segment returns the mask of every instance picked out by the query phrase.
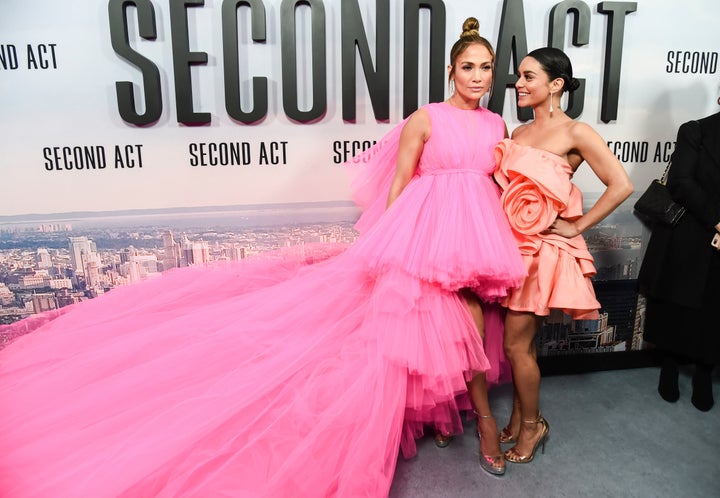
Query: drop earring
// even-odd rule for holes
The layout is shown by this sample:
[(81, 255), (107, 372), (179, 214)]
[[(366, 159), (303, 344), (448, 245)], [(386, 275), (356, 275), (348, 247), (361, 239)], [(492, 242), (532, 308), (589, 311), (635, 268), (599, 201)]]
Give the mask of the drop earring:
[(449, 84), (449, 89), (450, 95), (453, 95), (455, 92), (455, 87), (454, 80), (451, 80)]
[(551, 91), (550, 96), (550, 104), (549, 111), (551, 115), (553, 112), (553, 94)]

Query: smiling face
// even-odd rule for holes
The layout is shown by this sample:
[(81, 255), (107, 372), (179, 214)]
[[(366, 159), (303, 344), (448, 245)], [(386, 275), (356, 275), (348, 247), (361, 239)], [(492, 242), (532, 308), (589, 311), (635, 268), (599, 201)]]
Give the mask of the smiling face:
[(454, 82), (455, 92), (452, 97), (466, 103), (477, 102), (491, 87), (493, 79), (493, 56), (487, 48), (480, 43), (473, 43), (457, 56), (454, 66), (448, 67), (450, 80)]
[(519, 107), (536, 107), (545, 103), (550, 97), (550, 93), (556, 94), (562, 90), (562, 79), (550, 80), (548, 75), (537, 60), (531, 57), (525, 57), (522, 61), (518, 69), (519, 77), (515, 85), (517, 93), (517, 103)]

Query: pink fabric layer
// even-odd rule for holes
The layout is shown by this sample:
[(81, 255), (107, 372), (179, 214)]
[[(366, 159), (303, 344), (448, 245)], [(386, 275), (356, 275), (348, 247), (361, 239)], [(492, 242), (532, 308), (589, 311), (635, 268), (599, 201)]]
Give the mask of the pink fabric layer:
[(528, 276), (521, 287), (513, 290), (502, 304), (512, 310), (532, 312), (540, 316), (548, 316), (551, 309), (559, 309), (577, 319), (597, 319), (600, 305), (595, 296), (591, 279), (596, 273), (592, 257), (582, 236), (567, 238), (557, 235), (543, 233), (558, 216), (571, 221), (582, 216), (582, 193), (571, 181), (573, 170), (565, 159), (546, 151), (527, 146), (520, 145), (509, 139), (505, 139), (496, 146), (495, 154), (498, 165), (494, 176), (503, 191), (501, 201), (528, 269)]
[[(353, 179), (354, 199), (365, 209), (355, 228), (369, 236), (358, 244), (371, 269), (377, 271), (390, 267), (399, 267), (411, 274), (449, 289), (469, 287), (485, 300), (492, 301), (504, 297), (508, 288), (519, 286), (526, 273), (505, 215), (498, 201), (500, 192), (492, 177), (495, 168), (494, 147), (503, 138), (505, 129), (502, 119), (487, 109), (461, 110), (443, 102), (423, 107), (430, 114), (432, 125), (431, 138), (426, 142), (417, 173), (385, 215), (385, 207), (394, 172), (397, 143), (401, 129), (396, 127), (374, 149), (370, 149), (347, 165)], [(398, 238), (408, 241), (401, 252), (393, 249)]]
[[(367, 221), (358, 242), (352, 245), (321, 245), (290, 248), (250, 261), (166, 272), (161, 278), (114, 290), (105, 295), (33, 321), (40, 326), (0, 351), (0, 488), (7, 496), (178, 497), (387, 496), (400, 448), (405, 456), (416, 454), (415, 441), (427, 425), (458, 433), (462, 428), (460, 411), (468, 407), (466, 381), (478, 372), (487, 372), (491, 383), (505, 380), (509, 370), (502, 354), (502, 310), (493, 304), (486, 307), (486, 342), (482, 341), (458, 289), (470, 285), (486, 296), (500, 297), (523, 279), (526, 269), (499, 206), (498, 191), (492, 187), (492, 144), (503, 136), (500, 118), (487, 111), (458, 111), (441, 104), (428, 106), (434, 127), (418, 174), (391, 209)], [(453, 144), (451, 153), (441, 157), (438, 141)], [(376, 161), (373, 167), (386, 171), (395, 165)], [(25, 325), (15, 324), (5, 331), (18, 333)], [(387, 194), (376, 189), (376, 205)], [(442, 130), (453, 128), (452, 141)]]

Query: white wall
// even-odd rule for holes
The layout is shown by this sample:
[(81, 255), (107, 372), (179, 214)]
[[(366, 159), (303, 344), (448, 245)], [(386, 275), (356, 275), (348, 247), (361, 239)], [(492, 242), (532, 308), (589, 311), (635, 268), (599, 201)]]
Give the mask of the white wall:
[[(402, 1), (390, 1), (390, 119), (386, 123), (375, 120), (362, 73), (359, 69), (356, 122), (342, 120), (340, 34), (343, 27), (339, 0), (320, 1), (326, 14), (327, 112), (318, 121), (302, 124), (290, 120), (282, 108), (281, 0), (266, 0), (267, 43), (249, 43), (247, 8), (240, 13), (241, 47), (246, 63), (241, 65), (242, 100), (250, 102), (249, 77), (268, 77), (269, 110), (265, 120), (249, 125), (232, 120), (225, 111), (224, 100), (221, 0), (206, 0), (203, 6), (187, 8), (190, 50), (208, 53), (208, 63), (192, 67), (193, 110), (210, 113), (211, 123), (202, 127), (179, 124), (175, 99), (169, 0), (153, 0), (158, 39), (150, 42), (139, 38), (134, 7), (129, 10), (131, 47), (155, 63), (160, 71), (163, 111), (159, 121), (141, 128), (127, 123), (118, 114), (115, 81), (134, 81), (136, 96), (142, 92), (140, 71), (113, 51), (110, 41), (108, 3), (95, 0), (52, 1), (30, 0), (2, 0), (0, 10), (0, 216), (45, 213), (334, 200), (350, 198), (343, 169), (334, 163), (336, 142), (378, 139), (402, 118)], [(625, 19), (617, 119), (603, 124), (600, 112), (608, 16), (598, 13), (598, 2), (583, 2), (591, 11), (589, 44), (573, 48), (569, 20), (565, 48), (574, 63), (575, 76), (587, 82), (582, 120), (594, 126), (606, 140), (649, 148), (647, 157), (624, 162), (638, 189), (660, 174), (680, 123), (716, 112), (718, 92), (717, 51), (720, 46), (719, 9), (716, 0), (695, 0), (680, 3), (674, 0), (639, 1)], [(482, 32), (494, 45), (499, 37), (503, 2), (446, 0), (446, 57), (467, 15), (479, 18)], [(248, 142), (251, 163), (240, 166), (192, 166), (191, 144)], [(529, 50), (547, 44), (549, 12), (558, 1), (508, 1), (509, 8), (523, 7)], [(302, 5), (297, 11), (299, 27), (299, 103), (312, 106), (309, 74), (310, 7)], [(47, 160), (55, 147), (93, 147), (104, 152), (105, 169), (66, 170), (66, 161)], [(668, 54), (681, 51), (713, 58), (706, 71), (679, 66), (668, 69)], [(374, 0), (359, 0), (372, 50), (376, 20)], [(602, 186), (584, 165), (575, 178), (585, 192), (598, 192)], [(510, 130), (518, 125), (513, 90), (507, 90), (503, 115)], [(127, 146), (136, 167), (116, 168), (115, 146), (124, 154)], [(259, 164), (262, 146), (268, 151), (275, 145), (279, 164)], [(421, 14), (421, 37), (429, 37), (427, 13)], [(427, 85), (421, 85), (421, 102), (427, 100)], [(420, 76), (427, 75), (427, 68), (421, 65)], [(654, 156), (659, 146), (664, 155)]]

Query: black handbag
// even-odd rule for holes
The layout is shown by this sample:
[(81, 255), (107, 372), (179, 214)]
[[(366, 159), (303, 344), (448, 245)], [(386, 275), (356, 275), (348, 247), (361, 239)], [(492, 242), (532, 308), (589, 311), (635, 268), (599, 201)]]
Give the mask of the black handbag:
[(635, 211), (640, 218), (651, 225), (658, 223), (671, 226), (675, 225), (685, 212), (685, 208), (679, 204), (673, 201), (667, 188), (666, 184), (671, 162), (669, 162), (661, 179), (656, 179), (652, 181), (647, 189), (636, 202), (634, 206)]

